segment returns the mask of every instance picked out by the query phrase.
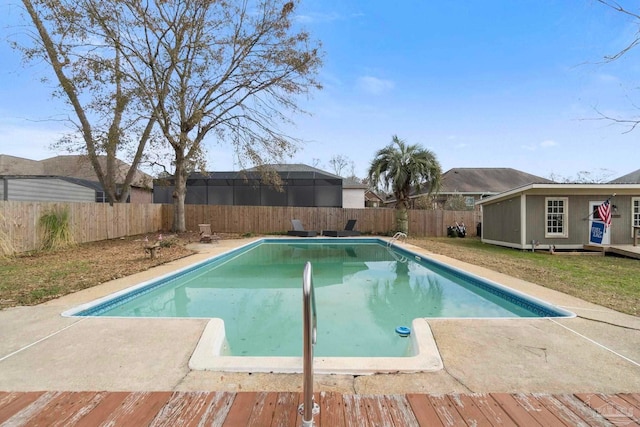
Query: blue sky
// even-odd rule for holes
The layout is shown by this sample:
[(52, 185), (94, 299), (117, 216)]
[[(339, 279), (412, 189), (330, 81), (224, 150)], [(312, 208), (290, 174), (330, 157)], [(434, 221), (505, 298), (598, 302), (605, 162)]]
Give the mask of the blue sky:
[[(323, 43), (325, 57), (320, 79), (325, 88), (301, 104), (312, 116), (299, 116), (289, 133), (306, 141), (290, 161), (318, 165), (330, 171), (329, 158), (339, 154), (354, 162), (356, 175), (363, 177), (376, 151), (389, 143), (393, 135), (434, 151), (444, 170), (456, 167), (510, 167), (541, 176), (575, 177), (580, 170), (614, 178), (640, 168), (639, 158), (634, 154), (640, 131), (625, 133), (627, 128), (597, 119), (599, 110), (610, 116), (631, 117), (640, 115), (637, 89), (640, 73), (640, 51), (633, 51), (614, 63), (602, 63), (603, 56), (621, 51), (631, 41), (639, 28), (631, 19), (592, 0), (560, 0), (448, 1), (406, 0), (398, 2), (318, 0), (301, 2), (296, 20)], [(48, 71), (42, 66), (24, 66), (18, 53), (6, 43), (20, 17), (18, 5), (0, 6), (3, 68), (0, 78), (0, 153), (39, 159), (59, 154), (48, 148), (64, 130), (64, 124), (47, 119), (64, 113), (61, 102), (50, 97), (50, 87), (39, 80)], [(207, 147), (209, 170), (236, 170), (231, 150), (211, 142)], [(638, 12), (635, 2), (625, 1), (620, 4), (632, 7)]]

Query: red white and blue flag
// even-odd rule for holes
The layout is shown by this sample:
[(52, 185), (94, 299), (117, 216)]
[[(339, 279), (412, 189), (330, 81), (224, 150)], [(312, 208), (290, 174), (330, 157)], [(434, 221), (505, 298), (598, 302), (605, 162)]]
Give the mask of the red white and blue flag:
[(611, 206), (609, 202), (609, 200), (608, 200), (603, 203), (597, 208), (600, 219), (604, 222), (606, 227), (609, 227), (611, 224)]

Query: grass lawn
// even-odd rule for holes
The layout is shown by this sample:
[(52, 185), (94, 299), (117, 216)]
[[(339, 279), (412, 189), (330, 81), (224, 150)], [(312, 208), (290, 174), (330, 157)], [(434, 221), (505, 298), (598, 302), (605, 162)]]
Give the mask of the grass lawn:
[(562, 255), (551, 255), (546, 252), (521, 251), (482, 243), (476, 238), (425, 238), (409, 240), (412, 244), (422, 247), (429, 251), (477, 265), (556, 290), (622, 312), (636, 316), (640, 315), (640, 260), (609, 256), (579, 255), (572, 256)]
[[(554, 256), (541, 252), (528, 252), (484, 244), (475, 238), (424, 238), (408, 240), (413, 244), (432, 252), (484, 267), (572, 295), (585, 300), (636, 316), (640, 315), (640, 260), (636, 260), (607, 256)], [(60, 251), (27, 254), (11, 258), (0, 259), (0, 309), (20, 305), (34, 305), (78, 290), (97, 285), (106, 281), (132, 274), (193, 253), (184, 247), (187, 243), (198, 240), (197, 235), (173, 236), (173, 244), (161, 249), (159, 257), (152, 260), (144, 254), (142, 236), (84, 244)]]

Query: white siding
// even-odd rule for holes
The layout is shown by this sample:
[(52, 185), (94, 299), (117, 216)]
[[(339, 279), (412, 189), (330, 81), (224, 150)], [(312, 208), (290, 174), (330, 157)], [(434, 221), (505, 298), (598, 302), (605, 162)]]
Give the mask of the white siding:
[(365, 208), (365, 189), (343, 189), (343, 208)]
[(65, 201), (88, 202), (95, 202), (95, 190), (59, 179), (8, 179), (8, 195), (7, 200), (12, 201)]
[(5, 181), (4, 179), (0, 179), (0, 201), (4, 201), (4, 187)]

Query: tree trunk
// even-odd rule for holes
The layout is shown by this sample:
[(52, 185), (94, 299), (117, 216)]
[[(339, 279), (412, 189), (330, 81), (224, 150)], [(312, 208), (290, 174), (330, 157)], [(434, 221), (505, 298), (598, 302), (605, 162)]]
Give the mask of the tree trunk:
[(408, 234), (408, 211), (406, 207), (403, 203), (398, 203), (396, 211), (396, 223), (397, 231), (404, 232), (402, 233)]
[(173, 232), (182, 232), (186, 231), (185, 216), (185, 206), (184, 208), (186, 193), (186, 180), (187, 182), (186, 160), (182, 151), (183, 150), (175, 150), (175, 171), (174, 175), (175, 185), (173, 193), (174, 205), (174, 213), (172, 229)]

